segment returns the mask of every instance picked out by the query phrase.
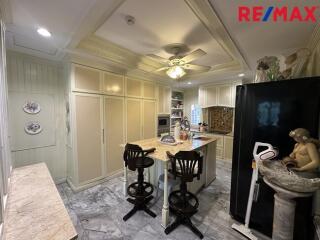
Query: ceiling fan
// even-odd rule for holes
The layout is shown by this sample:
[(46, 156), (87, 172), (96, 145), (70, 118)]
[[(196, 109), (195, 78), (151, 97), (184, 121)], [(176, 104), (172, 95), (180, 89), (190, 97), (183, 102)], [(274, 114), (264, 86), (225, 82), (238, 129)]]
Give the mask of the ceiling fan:
[(187, 73), (186, 71), (190, 72), (194, 71), (199, 72), (205, 72), (209, 71), (211, 67), (199, 65), (189, 64), (207, 53), (202, 50), (198, 49), (194, 51), (189, 54), (185, 54), (190, 49), (186, 45), (182, 44), (171, 44), (164, 47), (164, 50), (168, 53), (173, 55), (168, 59), (152, 54), (148, 54), (147, 56), (165, 65), (165, 66), (155, 70), (155, 72), (164, 71), (166, 70), (166, 74), (171, 78), (176, 79), (183, 77)]

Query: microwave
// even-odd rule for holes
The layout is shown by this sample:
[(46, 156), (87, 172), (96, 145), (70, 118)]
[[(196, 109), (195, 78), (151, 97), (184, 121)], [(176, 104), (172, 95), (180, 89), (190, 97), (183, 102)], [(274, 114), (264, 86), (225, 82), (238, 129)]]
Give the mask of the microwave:
[(170, 115), (162, 115), (158, 116), (158, 129), (169, 128), (170, 128)]

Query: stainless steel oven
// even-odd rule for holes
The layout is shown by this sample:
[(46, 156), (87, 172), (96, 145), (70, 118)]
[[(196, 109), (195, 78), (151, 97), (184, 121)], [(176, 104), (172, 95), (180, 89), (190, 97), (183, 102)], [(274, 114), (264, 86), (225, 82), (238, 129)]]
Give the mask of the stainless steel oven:
[(159, 136), (164, 133), (170, 133), (170, 115), (159, 115), (158, 118), (158, 136)]

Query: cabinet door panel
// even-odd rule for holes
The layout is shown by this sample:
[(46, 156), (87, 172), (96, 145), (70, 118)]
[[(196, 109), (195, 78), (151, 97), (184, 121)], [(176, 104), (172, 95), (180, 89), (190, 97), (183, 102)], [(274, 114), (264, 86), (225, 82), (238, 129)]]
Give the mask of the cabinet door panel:
[(164, 113), (164, 99), (165, 101), (164, 94), (164, 86), (158, 86), (158, 113)]
[(151, 100), (143, 100), (143, 138), (145, 139), (152, 138), (156, 137), (156, 102)]
[(91, 92), (89, 91), (95, 92), (99, 92), (100, 90), (100, 71), (92, 68), (85, 67), (74, 65), (74, 84), (75, 90), (79, 90), (86, 91)]
[(127, 98), (126, 102), (127, 102), (126, 106), (127, 116), (127, 121), (126, 125), (127, 131), (127, 142), (131, 142), (136, 141), (141, 139), (142, 135), (142, 101), (139, 99), (135, 99)]
[(164, 88), (164, 113), (166, 114), (170, 114), (171, 112), (171, 88), (166, 86)]
[(76, 126), (77, 155), (78, 161), (78, 166), (79, 182), (83, 182), (91, 180), (102, 176), (102, 134), (101, 121), (102, 117), (101, 114), (102, 102), (100, 96), (75, 95)]
[(232, 106), (232, 86), (230, 85), (223, 85), (218, 87), (219, 90), (218, 95), (219, 93), (218, 101), (218, 105), (221, 106)]
[(200, 107), (205, 108), (206, 106), (206, 89), (204, 88), (199, 88), (198, 105), (199, 103)]
[(224, 159), (228, 160), (232, 160), (233, 148), (233, 137), (227, 136), (225, 136), (224, 139)]
[(118, 97), (104, 97), (104, 112), (105, 120), (104, 124), (105, 140), (105, 147), (106, 167), (106, 171), (107, 175), (115, 172), (116, 171), (121, 169), (123, 165), (123, 160), (122, 156), (123, 152), (123, 148), (119, 147), (121, 143), (122, 145), (125, 141), (124, 136), (124, 98)]
[(218, 93), (217, 91), (217, 87), (210, 87), (206, 88), (206, 104), (207, 108), (209, 106), (217, 106), (217, 97)]
[(224, 145), (223, 140), (223, 135), (213, 135), (213, 137), (217, 138), (217, 147), (219, 148), (223, 148), (223, 143)]
[(128, 97), (142, 97), (142, 81), (136, 79), (128, 78), (127, 79), (127, 84), (126, 88), (127, 90), (126, 92)]
[(155, 85), (153, 82), (149, 82), (145, 81), (143, 83), (143, 96), (144, 98), (155, 99), (156, 96)]
[(118, 95), (123, 96), (124, 94), (124, 77), (121, 75), (116, 74), (107, 72), (104, 73), (103, 82), (103, 92), (107, 94), (114, 95)]

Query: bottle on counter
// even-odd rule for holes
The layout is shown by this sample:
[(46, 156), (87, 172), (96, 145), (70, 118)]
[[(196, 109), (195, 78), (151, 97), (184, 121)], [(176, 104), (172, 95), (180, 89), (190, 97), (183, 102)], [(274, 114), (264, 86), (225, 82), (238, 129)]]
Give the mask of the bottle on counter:
[(180, 123), (177, 121), (175, 124), (174, 133), (174, 137), (176, 141), (179, 141), (180, 137)]

